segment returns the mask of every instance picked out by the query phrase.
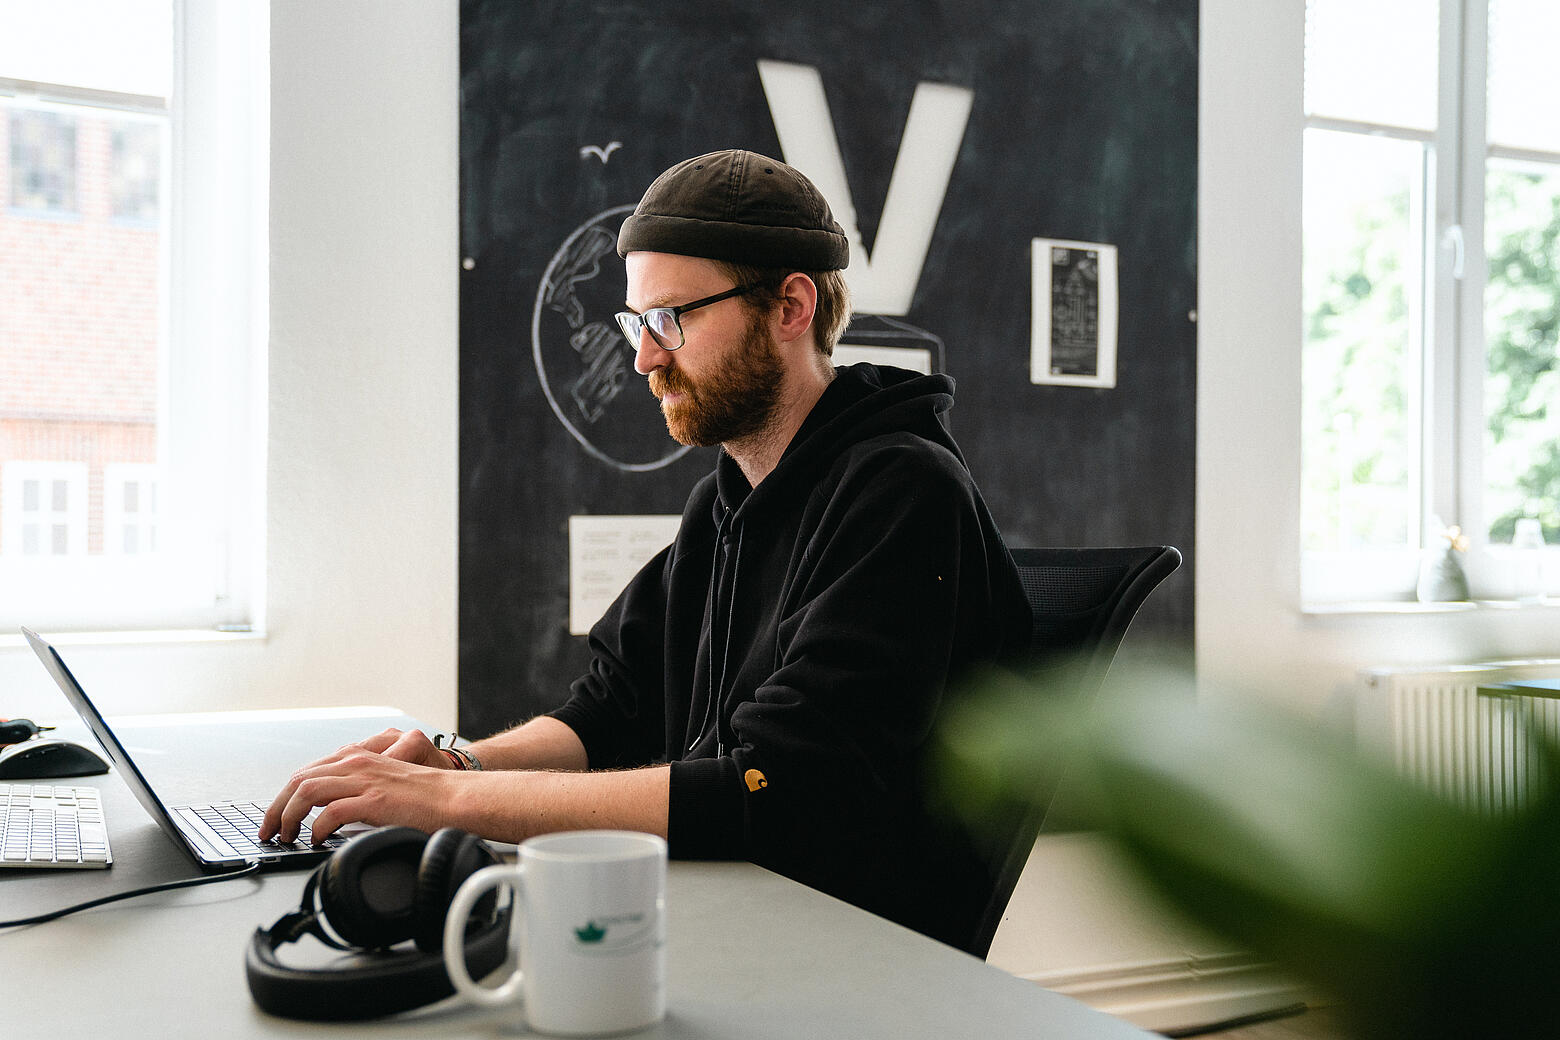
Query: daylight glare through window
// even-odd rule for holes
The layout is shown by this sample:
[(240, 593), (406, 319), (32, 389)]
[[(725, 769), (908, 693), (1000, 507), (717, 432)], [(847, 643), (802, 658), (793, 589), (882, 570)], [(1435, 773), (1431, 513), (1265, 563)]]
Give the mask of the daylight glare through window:
[(1550, 49), (1560, 27), (1560, 7), (1549, 0), (1308, 0), (1306, 14), (1304, 178), (1302, 516), (1303, 594), (1308, 601), (1412, 599), (1421, 555), (1446, 549), (1453, 527), (1470, 537), (1464, 564), (1476, 598), (1518, 598), (1537, 583), (1554, 593), (1560, 570), (1533, 539), (1560, 545), (1560, 368), (1555, 360), (1560, 317), (1560, 110), (1552, 101)]
[(201, 0), (53, 0), (46, 4), (6, 3), (0, 42), (0, 452), (0, 632), (25, 624), (49, 630), (243, 626), (254, 624), (261, 556), (264, 315), (264, 97), (267, 4), (211, 4)]

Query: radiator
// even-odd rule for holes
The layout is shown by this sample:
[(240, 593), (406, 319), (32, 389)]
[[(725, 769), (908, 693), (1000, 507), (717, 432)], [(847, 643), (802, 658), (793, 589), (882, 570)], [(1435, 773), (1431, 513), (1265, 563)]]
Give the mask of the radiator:
[(1423, 668), (1377, 668), (1362, 672), (1365, 688), (1359, 703), (1359, 733), (1365, 742), (1387, 752), (1399, 771), (1459, 804), (1495, 815), (1513, 813), (1538, 786), (1547, 783), (1541, 756), (1532, 750), (1536, 739), (1560, 748), (1560, 700), (1536, 697), (1479, 697), (1478, 686), (1560, 675), (1560, 660), (1528, 660)]

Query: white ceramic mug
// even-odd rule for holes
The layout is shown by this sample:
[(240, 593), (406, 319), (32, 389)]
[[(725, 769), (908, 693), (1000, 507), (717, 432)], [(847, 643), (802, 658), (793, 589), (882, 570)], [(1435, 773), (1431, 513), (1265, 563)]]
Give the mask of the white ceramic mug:
[[(597, 1035), (637, 1030), (658, 1023), (665, 1015), (665, 911), (666, 841), (652, 834), (624, 831), (578, 831), (539, 836), (521, 844), (517, 863), (486, 867), (466, 880), (453, 899), (445, 924), (444, 952), (448, 973), (459, 995), (482, 1006), (521, 1006), (529, 1029), (558, 1036)], [(475, 983), (465, 965), (463, 940), (472, 907), (491, 888), (507, 884), (513, 892), (512, 938), (519, 964), (504, 982), (491, 988)]]

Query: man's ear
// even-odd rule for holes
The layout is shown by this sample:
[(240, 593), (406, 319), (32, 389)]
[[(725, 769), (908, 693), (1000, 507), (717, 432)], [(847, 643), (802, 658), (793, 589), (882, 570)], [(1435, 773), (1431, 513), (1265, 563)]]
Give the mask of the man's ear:
[(818, 290), (811, 278), (801, 272), (793, 272), (780, 284), (778, 304), (774, 312), (774, 330), (777, 341), (788, 342), (806, 335), (812, 324), (816, 311)]

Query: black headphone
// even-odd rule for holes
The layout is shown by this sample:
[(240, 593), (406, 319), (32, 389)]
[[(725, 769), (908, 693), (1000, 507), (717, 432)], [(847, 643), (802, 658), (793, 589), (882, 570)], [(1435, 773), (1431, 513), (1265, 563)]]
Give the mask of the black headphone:
[[(500, 861), (481, 839), (452, 827), (430, 834), (408, 827), (385, 827), (355, 837), (312, 873), (305, 885), (299, 908), (254, 933), (245, 956), (246, 977), (252, 996), (263, 1010), (282, 1017), (316, 1021), (341, 1021), (373, 1018), (425, 1005), (454, 993), (442, 956), (443, 928), (449, 906), (460, 885), (479, 869)], [(497, 897), (490, 894), (477, 902), (467, 933), (465, 951), (472, 976), (480, 978), (502, 964), (508, 953), (508, 912), (494, 913)], [(280, 963), (276, 948), (310, 934), (333, 948), (361, 953), (358, 963), (330, 968), (294, 968)], [(416, 949), (392, 952), (391, 947), (411, 939)]]

